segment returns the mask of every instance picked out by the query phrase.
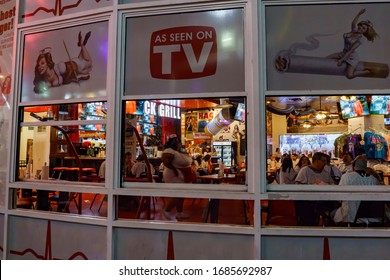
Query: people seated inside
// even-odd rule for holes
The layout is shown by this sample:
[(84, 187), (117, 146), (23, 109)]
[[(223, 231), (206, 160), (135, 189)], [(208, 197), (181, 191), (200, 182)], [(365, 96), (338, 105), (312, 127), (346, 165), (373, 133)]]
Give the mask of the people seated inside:
[[(354, 171), (348, 172), (342, 175), (339, 185), (379, 185), (380, 183), (375, 177), (368, 172), (367, 159), (364, 155), (360, 155), (355, 158), (352, 165)], [(355, 218), (357, 213), (361, 202), (359, 201), (343, 201), (340, 207), (335, 210), (330, 214), (336, 224), (339, 223), (355, 223)]]
[(198, 171), (200, 175), (206, 175), (211, 173), (213, 168), (211, 161), (211, 155), (209, 154), (207, 154), (202, 158), (201, 163), (198, 169), (200, 170)]
[(295, 180), (296, 184), (314, 184), (323, 185), (334, 184), (331, 174), (329, 169), (324, 169), (327, 164), (327, 155), (321, 152), (318, 152), (313, 155), (312, 160), (312, 164), (301, 168)]
[[(325, 185), (329, 185), (334, 184), (330, 171), (325, 169), (327, 162), (327, 155), (321, 152), (316, 152), (312, 158), (312, 164), (301, 168), (295, 180), (296, 184), (308, 184)], [(329, 210), (329, 206), (326, 202), (314, 201), (296, 201), (296, 210), (298, 225), (303, 226), (315, 226), (319, 224), (319, 220), (322, 213)]]
[(306, 166), (311, 164), (310, 160), (307, 156), (303, 155), (302, 155), (299, 160), (297, 164), (296, 164), (294, 168), (297, 173), (299, 172), (302, 167)]
[(290, 156), (284, 156), (282, 160), (282, 164), (280, 170), (279, 178), (280, 182), (278, 183), (283, 184), (295, 184), (295, 179), (297, 175), (297, 173), (293, 168), (293, 162)]
[(352, 164), (353, 160), (353, 156), (352, 153), (348, 152), (345, 152), (342, 156), (342, 163), (340, 165), (340, 170), (342, 173), (343, 174), (348, 172), (352, 172), (353, 171)]
[(324, 169), (330, 173), (334, 183), (335, 184), (337, 185), (339, 182), (342, 175), (342, 173), (338, 167), (332, 164), (331, 163), (331, 158), (330, 156), (326, 154), (327, 162), (327, 163), (324, 168)]
[(132, 154), (130, 152), (126, 152), (125, 154), (124, 165), (125, 165), (124, 172), (125, 177), (133, 177), (132, 170), (133, 165), (135, 164), (133, 160), (132, 159)]
[[(139, 155), (137, 158), (136, 162), (133, 166), (131, 170), (132, 175), (137, 178), (145, 178), (149, 177), (147, 175), (148, 169), (147, 171), (147, 166), (146, 164), (144, 155)], [(155, 170), (153, 166), (149, 163), (152, 176), (155, 172)]]

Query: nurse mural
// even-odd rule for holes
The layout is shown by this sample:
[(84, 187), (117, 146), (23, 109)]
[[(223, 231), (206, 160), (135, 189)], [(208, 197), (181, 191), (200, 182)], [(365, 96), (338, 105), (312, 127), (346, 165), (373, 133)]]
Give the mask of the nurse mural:
[(92, 69), (92, 59), (86, 47), (88, 40), (91, 35), (91, 32), (86, 33), (85, 38), (79, 31), (77, 45), (81, 48), (77, 58), (71, 58), (66, 45), (64, 41), (64, 47), (68, 57), (69, 57), (69, 61), (54, 63), (51, 53), (51, 47), (48, 47), (41, 50), (37, 59), (35, 68), (34, 87), (34, 91), (36, 94), (47, 92), (50, 87), (56, 87), (71, 83), (80, 83), (81, 80), (87, 80), (90, 78), (89, 74)]

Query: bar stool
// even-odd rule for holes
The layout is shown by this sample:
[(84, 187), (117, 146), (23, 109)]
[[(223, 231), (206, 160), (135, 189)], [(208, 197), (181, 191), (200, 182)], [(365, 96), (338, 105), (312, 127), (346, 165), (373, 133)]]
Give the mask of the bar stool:
[(64, 172), (67, 168), (68, 167), (54, 167), (53, 170), (53, 174), (52, 172), (51, 178), (54, 178), (61, 179), (62, 176)]

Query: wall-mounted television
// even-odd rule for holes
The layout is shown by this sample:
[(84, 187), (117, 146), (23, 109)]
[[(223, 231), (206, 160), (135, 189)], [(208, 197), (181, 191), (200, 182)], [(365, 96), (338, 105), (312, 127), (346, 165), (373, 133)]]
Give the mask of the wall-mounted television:
[(366, 116), (370, 114), (370, 110), (368, 104), (366, 96), (342, 96), (339, 103), (340, 105), (339, 109), (341, 113), (340, 112), (342, 120), (343, 119), (347, 119), (355, 117)]
[(371, 100), (370, 113), (373, 114), (384, 114), (382, 115), (390, 114), (390, 97), (386, 95), (373, 95), (372, 97), (371, 95)]
[(157, 123), (157, 116), (148, 114), (143, 114), (142, 121), (145, 123)]
[(157, 126), (153, 124), (145, 123), (144, 123), (142, 127), (142, 129), (141, 134), (143, 135), (152, 136), (156, 136), (156, 130)]
[(155, 124), (147, 123), (137, 122), (136, 124), (136, 128), (139, 134), (141, 135), (152, 136), (156, 136), (157, 125)]
[(234, 116), (234, 120), (241, 121), (245, 122), (245, 104), (243, 103), (238, 103), (236, 111)]

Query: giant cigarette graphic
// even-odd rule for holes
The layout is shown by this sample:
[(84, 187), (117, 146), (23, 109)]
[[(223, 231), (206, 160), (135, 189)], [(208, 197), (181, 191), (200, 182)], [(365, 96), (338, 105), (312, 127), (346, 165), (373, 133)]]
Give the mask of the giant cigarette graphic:
[[(337, 66), (337, 60), (335, 59), (319, 57), (313, 57), (296, 55), (292, 55), (280, 53), (275, 60), (275, 65), (276, 69), (280, 72), (299, 73), (318, 74), (329, 75), (337, 75), (346, 76), (347, 63), (343, 63), (341, 66)], [(369, 62), (360, 61), (357, 66), (356, 70), (368, 70), (370, 73), (359, 75), (360, 77), (383, 78), (387, 78), (389, 74), (389, 66), (383, 63)]]

